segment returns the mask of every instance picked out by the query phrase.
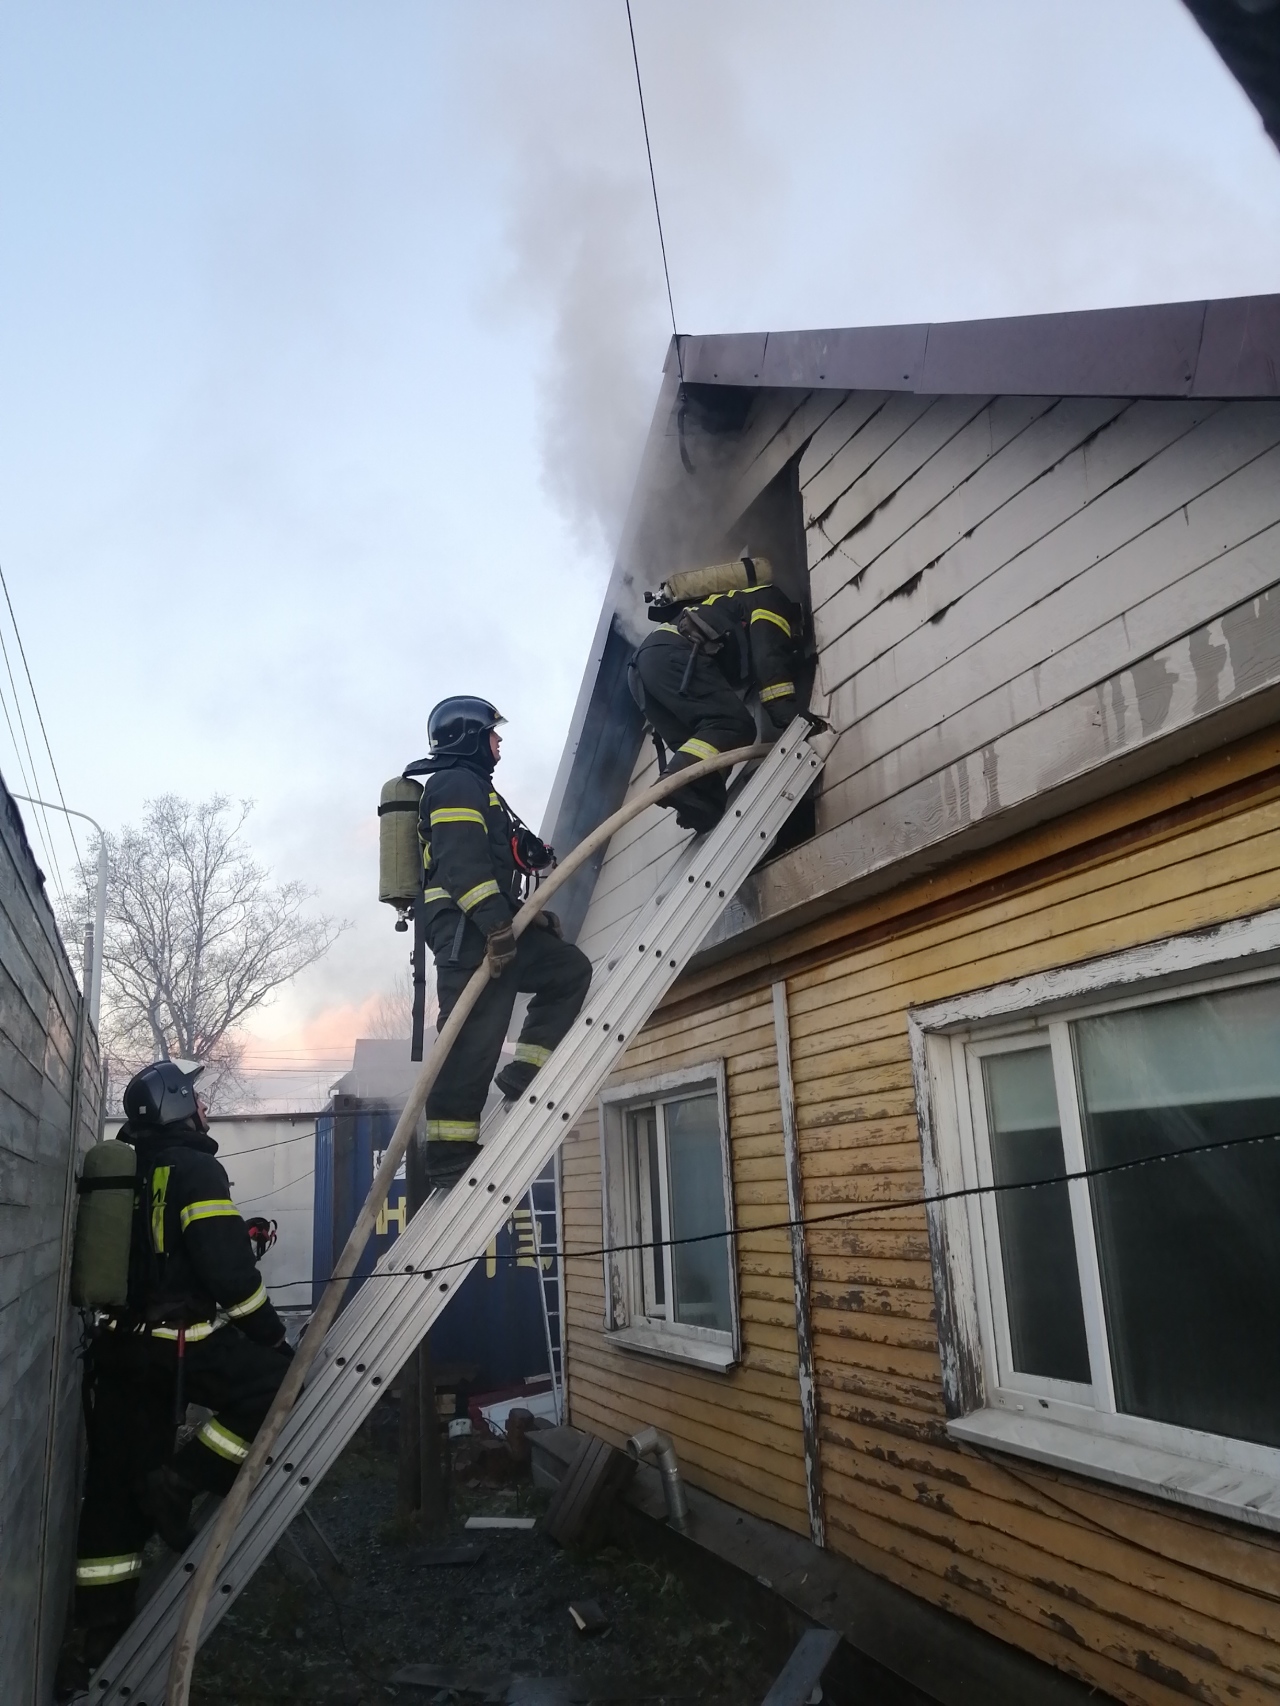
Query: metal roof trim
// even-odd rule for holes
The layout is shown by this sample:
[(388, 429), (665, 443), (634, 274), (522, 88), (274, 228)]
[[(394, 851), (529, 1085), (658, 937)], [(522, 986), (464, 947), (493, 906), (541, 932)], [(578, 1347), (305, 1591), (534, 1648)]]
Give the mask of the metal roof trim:
[(927, 324), (776, 332), (764, 334), (681, 335), (684, 376), (691, 383), (743, 386), (889, 390), (927, 393), (1182, 397), (1188, 396), (1259, 397), (1280, 395), (1280, 294)]

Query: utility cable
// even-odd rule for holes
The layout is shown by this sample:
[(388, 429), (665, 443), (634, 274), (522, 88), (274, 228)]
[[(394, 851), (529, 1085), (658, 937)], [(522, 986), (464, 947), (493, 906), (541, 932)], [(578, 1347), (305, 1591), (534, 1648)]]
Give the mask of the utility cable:
[(631, 0), (625, 0), (627, 17), (650, 179), (675, 348), (679, 378), (682, 388), (684, 383), (683, 359), (676, 317), (655, 172), (632, 13)]
[[(971, 1186), (874, 1203), (860, 1203), (824, 1213), (670, 1239), (652, 1239), (574, 1250), (561, 1246), (538, 1246), (537, 1255), (564, 1261), (601, 1258), (615, 1254), (673, 1248), (722, 1240), (735, 1240), (761, 1233), (822, 1226), (833, 1222), (910, 1208), (929, 1207), (966, 1199), (1050, 1187), (1114, 1175), (1149, 1165), (1280, 1140), (1280, 1133), (1214, 1140), (1157, 1155), (1149, 1155), (1026, 1181)], [(366, 1279), (430, 1278), (445, 1272), (474, 1265), (483, 1256), (477, 1255), (440, 1264), (431, 1268), (367, 1274)], [(329, 1278), (353, 1279), (356, 1275), (333, 1275)]]
[(66, 805), (65, 797), (40, 706), (3, 569), (0, 562), (0, 586), (3, 590), (13, 629), (18, 645), (26, 677), (55, 782), (66, 819), (78, 865), (82, 862), (70, 814)]
[[(0, 704), (9, 730), (14, 751), (27, 795), (38, 796), (38, 788), (29, 777), (10, 713), (8, 702), (0, 688)], [(37, 796), (33, 819), (38, 837), (52, 873), (56, 865), (49, 837), (51, 833), (46, 811), (40, 809)], [(15, 709), (21, 726), (21, 711), (17, 704), (16, 689), (14, 685)], [(4, 653), (4, 660), (7, 668), (8, 658), (7, 649)], [(3, 649), (3, 634), (0, 632), (0, 649)], [(8, 670), (10, 682), (13, 687), (12, 671)]]

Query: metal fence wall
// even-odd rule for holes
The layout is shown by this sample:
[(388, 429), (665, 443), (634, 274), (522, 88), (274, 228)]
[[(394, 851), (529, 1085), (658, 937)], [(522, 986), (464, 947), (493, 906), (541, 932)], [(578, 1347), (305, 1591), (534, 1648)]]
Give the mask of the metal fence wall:
[(65, 1299), (79, 1159), (98, 1133), (100, 1083), (97, 1044), (91, 1027), (82, 1023), (80, 992), (16, 806), (0, 782), (0, 1700), (42, 1706), (52, 1699), (52, 1673), (70, 1587), (81, 1441), (77, 1319)]

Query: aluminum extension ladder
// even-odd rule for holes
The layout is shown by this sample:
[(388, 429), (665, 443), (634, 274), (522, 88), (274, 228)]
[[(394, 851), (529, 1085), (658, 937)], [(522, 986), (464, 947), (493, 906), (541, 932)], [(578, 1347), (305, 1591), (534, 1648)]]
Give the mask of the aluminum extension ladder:
[[(451, 1191), (430, 1197), (333, 1324), (228, 1549), (202, 1631), (203, 1640), (242, 1591), (464, 1279), (622, 1056), (626, 1042), (639, 1031), (821, 770), (829, 742), (797, 717), (734, 798), (719, 827), (692, 846), (597, 972), (583, 1010), (520, 1104), (507, 1111), (470, 1171)], [(179, 1618), (182, 1595), (204, 1548), (199, 1534), (95, 1674), (87, 1698), (97, 1706), (162, 1706), (169, 1653)]]
[(564, 1421), (564, 1360), (562, 1263), (560, 1257), (560, 1154), (559, 1149), (530, 1184), (527, 1197), (534, 1233), (534, 1248), (541, 1294), (544, 1326), (557, 1426)]

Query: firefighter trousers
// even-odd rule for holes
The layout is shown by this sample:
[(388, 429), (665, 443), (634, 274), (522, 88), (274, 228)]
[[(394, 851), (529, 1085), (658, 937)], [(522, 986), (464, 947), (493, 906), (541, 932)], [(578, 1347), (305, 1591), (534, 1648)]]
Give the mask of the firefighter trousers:
[[(516, 960), (497, 980), (491, 980), (465, 1023), (426, 1102), (427, 1139), (474, 1138), (510, 1023), (517, 993), (532, 995), (516, 1048), (516, 1059), (539, 1067), (569, 1030), (586, 997), (593, 971), (586, 955), (549, 929), (534, 924), (518, 939)], [(476, 968), (437, 962), (437, 988), (440, 1010), (437, 1029), (441, 1029)]]
[[(699, 652), (685, 681), (692, 645), (681, 636), (661, 634), (650, 635), (637, 652), (636, 666), (644, 688), (646, 717), (660, 738), (672, 750), (667, 775), (722, 752), (756, 742), (756, 720), (727, 682), (716, 661)], [(718, 771), (676, 792), (667, 803), (676, 809), (680, 826), (702, 832), (713, 828), (726, 810), (727, 775)]]
[(177, 1342), (148, 1335), (100, 1331), (94, 1339), (85, 1375), (88, 1452), (84, 1501), (79, 1522), (76, 1571), (76, 1622), (83, 1626), (125, 1622), (131, 1617), (144, 1547), (154, 1528), (139, 1498), (147, 1473), (171, 1461), (189, 1485), (222, 1495), (229, 1489), (288, 1367), (288, 1352), (254, 1343), (232, 1325), (185, 1344), (185, 1400), (215, 1411), (174, 1457)]

